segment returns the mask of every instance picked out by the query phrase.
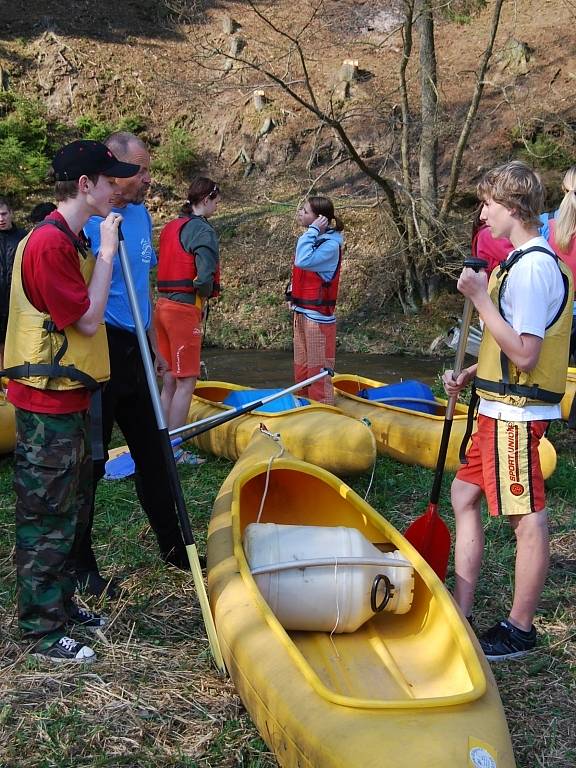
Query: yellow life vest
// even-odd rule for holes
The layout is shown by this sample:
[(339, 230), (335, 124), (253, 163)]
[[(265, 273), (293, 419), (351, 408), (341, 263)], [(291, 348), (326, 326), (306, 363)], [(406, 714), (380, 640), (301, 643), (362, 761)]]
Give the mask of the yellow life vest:
[[(66, 390), (85, 388), (93, 390), (110, 377), (110, 369), (107, 338), (105, 326), (102, 322), (93, 336), (80, 334), (72, 325), (61, 331), (57, 329), (50, 315), (35, 308), (26, 296), (22, 280), (22, 258), (27, 244), (35, 229), (19, 243), (16, 253), (14, 263), (4, 361), (6, 370), (2, 373), (10, 378), (37, 389)], [(80, 241), (74, 240), (78, 255), (80, 271), (86, 283), (90, 280), (95, 264), (95, 257), (82, 248)], [(55, 226), (73, 241), (67, 230), (57, 220), (47, 220), (38, 226), (49, 225)]]
[(492, 273), (488, 287), (491, 299), (502, 315), (501, 300), (510, 269), (527, 253), (538, 250), (547, 253), (554, 258), (561, 272), (564, 285), (564, 297), (558, 312), (546, 329), (538, 360), (535, 367), (529, 372), (520, 371), (504, 354), (489, 331), (485, 326), (480, 347), (475, 385), (478, 395), (487, 400), (497, 401), (520, 407), (529, 404), (555, 404), (560, 402), (565, 391), (573, 308), (573, 292), (571, 271), (558, 259), (547, 250), (535, 246), (524, 251), (516, 251)]

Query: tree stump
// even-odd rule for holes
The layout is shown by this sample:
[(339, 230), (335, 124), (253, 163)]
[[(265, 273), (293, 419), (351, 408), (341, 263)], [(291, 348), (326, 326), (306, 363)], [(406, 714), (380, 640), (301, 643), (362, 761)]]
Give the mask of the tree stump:
[(259, 112), (263, 110), (266, 104), (266, 100), (264, 90), (255, 90), (253, 93), (253, 104), (256, 111)]
[(358, 79), (358, 60), (347, 59), (343, 61), (342, 65), (339, 71), (339, 80), (342, 82), (351, 83)]

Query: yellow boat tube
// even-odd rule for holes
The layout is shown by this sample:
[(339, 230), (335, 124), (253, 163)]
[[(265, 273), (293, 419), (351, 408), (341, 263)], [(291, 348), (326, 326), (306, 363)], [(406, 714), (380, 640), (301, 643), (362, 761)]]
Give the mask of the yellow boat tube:
[[(359, 391), (368, 387), (383, 387), (385, 383), (354, 374), (337, 374), (332, 378), (336, 396), (335, 404), (344, 414), (359, 419), (368, 419), (375, 437), (378, 452), (391, 457), (403, 463), (419, 465), (431, 469), (436, 468), (447, 400), (435, 398), (437, 404), (436, 413), (430, 414), (368, 400), (357, 395)], [(459, 455), (460, 447), (465, 434), (469, 406), (462, 403), (456, 403), (445, 466), (448, 471), (456, 471), (460, 465)], [(551, 476), (555, 469), (557, 460), (555, 448), (546, 437), (540, 441), (539, 452), (544, 479)]]
[[(394, 527), (333, 474), (284, 454), (278, 459), (279, 446), (264, 435), (256, 435), (224, 483), (215, 502), (208, 534), (208, 588), (224, 660), (237, 690), (260, 733), (282, 768), (471, 768), (514, 768), (515, 762), (509, 732), (495, 680), (471, 630), (436, 574)], [(412, 606), (406, 614), (377, 613), (353, 632), (338, 635), (328, 632), (285, 630), (263, 598), (252, 575), (241, 542), (246, 527), (257, 520), (261, 509), (261, 522), (305, 526), (343, 526), (356, 529), (382, 551), (398, 550), (414, 567), (415, 580)]]
[[(359, 474), (372, 470), (376, 457), (376, 445), (371, 430), (359, 420), (346, 416), (333, 407), (310, 401), (310, 405), (274, 413), (266, 413), (256, 410), (238, 417), (195, 438), (193, 442), (204, 451), (236, 461), (247, 446), (252, 436), (262, 422), (271, 432), (281, 432), (285, 446), (295, 456), (324, 468), (339, 475)], [(190, 423), (231, 409), (222, 402), (231, 391), (248, 391), (249, 388), (225, 382), (205, 381), (197, 383), (188, 415)]]
[(7, 402), (5, 392), (0, 391), (0, 454), (6, 454), (11, 452), (15, 449), (16, 437), (15, 410), (11, 403)]

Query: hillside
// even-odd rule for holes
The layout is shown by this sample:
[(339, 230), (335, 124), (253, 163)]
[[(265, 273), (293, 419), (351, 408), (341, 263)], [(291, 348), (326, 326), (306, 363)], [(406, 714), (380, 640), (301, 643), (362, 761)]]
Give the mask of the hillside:
[[(443, 297), (417, 319), (383, 324), (382, 317), (399, 309), (394, 292), (401, 268), (390, 255), (387, 215), (379, 204), (374, 183), (345, 158), (341, 142), (328, 127), (264, 75), (222, 54), (231, 52), (270, 68), (302, 98), (308, 91), (294, 46), (287, 52), (286, 38), (275, 33), (245, 2), (174, 0), (114, 3), (29, 1), (24, 15), (21, 4), (8, 0), (0, 5), (0, 62), (4, 89), (38, 99), (63, 138), (97, 134), (120, 124), (136, 127), (153, 148), (158, 168), (149, 204), (158, 225), (178, 210), (191, 169), (206, 169), (222, 182), (225, 198), (219, 223), (223, 239), (223, 281), (229, 290), (212, 314), (208, 336), (220, 344), (282, 346), (289, 343), (288, 317), (282, 299), (295, 233), (292, 215), (299, 197), (312, 187), (334, 197), (346, 221), (348, 245), (342, 278), (341, 343), (348, 349), (380, 350), (423, 349), (460, 309), (457, 299)], [(553, 0), (543, 4), (525, 0), (505, 3), (483, 97), (463, 165), (452, 224), (453, 246), (447, 256), (447, 286), (465, 249), (475, 184), (484, 169), (511, 156), (523, 156), (544, 172), (552, 202), (557, 196), (561, 170), (576, 159), (575, 138), (576, 53), (571, 34), (575, 13), (572, 6)], [(310, 87), (322, 108), (340, 113), (361, 159), (370, 167), (399, 179), (399, 108), (398, 71), (402, 42), (398, 29), (402, 5), (396, 0), (325, 0), (314, 19), (309, 2), (280, 0), (257, 9), (268, 14), (277, 29), (299, 37), (304, 50)], [(443, 188), (488, 35), (493, 6), (477, 0), (454, 0), (437, 19), (439, 188)], [(413, 115), (418, 113), (418, 52), (416, 48), (406, 71)], [(358, 61), (354, 79), (343, 82), (342, 61)], [(415, 118), (411, 139), (418, 144), (418, 130)], [(26, 211), (35, 196), (20, 201)]]

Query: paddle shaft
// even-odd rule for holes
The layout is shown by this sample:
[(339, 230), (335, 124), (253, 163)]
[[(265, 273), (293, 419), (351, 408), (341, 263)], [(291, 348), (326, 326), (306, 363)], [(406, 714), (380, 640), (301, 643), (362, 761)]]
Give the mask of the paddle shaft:
[[(249, 412), (263, 405), (288, 393), (307, 386), (325, 375), (334, 375), (331, 370), (325, 368), (325, 371), (297, 384), (266, 397), (261, 400), (253, 401), (240, 408), (227, 411), (223, 414), (216, 414), (174, 431), (174, 433), (190, 429), (190, 433), (180, 437), (176, 437), (171, 440), (171, 446), (174, 448), (189, 440), (241, 415)], [(108, 477), (116, 478), (129, 476), (135, 472), (134, 462), (129, 452), (125, 452), (120, 455), (110, 459), (106, 463), (106, 473)]]
[[(458, 393), (449, 397), (446, 411), (434, 478), (430, 498), (430, 504), (437, 505), (439, 499), (447, 455), (455, 408), (458, 398)], [(466, 349), (470, 324), (474, 307), (471, 299), (465, 298), (463, 313), (460, 328), (460, 334), (456, 351), (455, 361), (452, 376), (455, 381), (462, 371)], [(472, 268), (477, 272), (488, 265), (484, 259), (471, 258), (464, 261), (464, 267)]]
[(302, 389), (319, 380), (328, 375), (332, 376), (335, 373), (330, 369), (325, 368), (323, 371), (303, 381), (297, 383), (283, 390), (266, 396), (260, 399), (252, 401), (238, 408), (232, 409), (222, 414), (216, 414), (193, 423), (188, 424), (170, 431), (170, 436), (178, 435), (183, 432), (187, 433), (185, 437), (180, 439), (178, 443), (172, 442), (174, 446), (186, 440), (191, 439), (217, 426), (244, 414), (257, 409), (268, 403), (280, 397)]
[(141, 316), (127, 251), (120, 225), (119, 227), (119, 252), (122, 269), (134, 322), (148, 387), (156, 419), (162, 452), (187, 552), (189, 557), (190, 565), (214, 661), (219, 670), (224, 673), (225, 667), (204, 583), (195, 541), (188, 516), (167, 426), (162, 407), (153, 363), (147, 336)]

